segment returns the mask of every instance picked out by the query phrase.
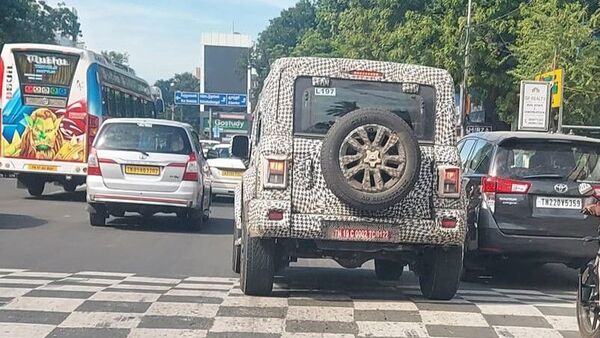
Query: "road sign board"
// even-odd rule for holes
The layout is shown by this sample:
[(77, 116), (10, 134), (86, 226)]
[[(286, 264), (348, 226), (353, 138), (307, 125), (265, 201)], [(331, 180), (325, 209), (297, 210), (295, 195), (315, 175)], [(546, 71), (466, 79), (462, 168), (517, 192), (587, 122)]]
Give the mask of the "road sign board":
[(467, 125), (466, 128), (466, 134), (476, 133), (481, 132), (487, 132), (492, 131), (492, 126), (490, 125)]
[(521, 81), (519, 114), (518, 127), (519, 130), (539, 131), (548, 131), (549, 127), (549, 121), (551, 98), (551, 87), (549, 83), (544, 81)]
[(199, 97), (197, 92), (190, 92), (176, 91), (174, 95), (174, 101), (175, 105), (199, 105)]
[(551, 91), (552, 95), (552, 105), (551, 103), (552, 108), (559, 108), (561, 103), (561, 99), (563, 94), (563, 69), (556, 69), (556, 70), (536, 75), (535, 78), (536, 81), (547, 81), (552, 83), (552, 87)]
[(176, 91), (174, 101), (176, 105), (197, 105), (220, 106), (247, 107), (247, 95), (241, 94), (230, 94), (208, 93), (190, 92)]

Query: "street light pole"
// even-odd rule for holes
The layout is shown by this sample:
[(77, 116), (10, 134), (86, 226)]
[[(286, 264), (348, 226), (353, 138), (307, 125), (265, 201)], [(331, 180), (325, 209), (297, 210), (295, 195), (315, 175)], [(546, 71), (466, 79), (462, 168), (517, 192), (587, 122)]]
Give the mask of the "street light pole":
[(466, 98), (468, 94), (467, 85), (467, 81), (469, 70), (470, 37), (471, 16), (472, 0), (468, 0), (467, 19), (465, 30), (465, 49), (464, 60), (463, 77), (460, 89), (460, 136), (464, 136), (465, 130), (465, 122), (467, 109), (466, 104)]

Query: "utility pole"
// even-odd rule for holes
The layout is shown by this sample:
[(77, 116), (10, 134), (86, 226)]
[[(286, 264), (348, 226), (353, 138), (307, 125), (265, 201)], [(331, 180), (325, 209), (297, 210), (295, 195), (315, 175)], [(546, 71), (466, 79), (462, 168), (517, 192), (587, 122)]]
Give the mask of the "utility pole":
[(462, 82), (460, 88), (460, 106), (461, 106), (459, 119), (460, 123), (460, 137), (464, 136), (465, 131), (466, 115), (467, 110), (466, 103), (466, 98), (468, 94), (467, 81), (469, 71), (470, 37), (471, 16), (472, 0), (468, 0), (467, 19), (465, 30), (465, 47), (464, 60), (463, 77)]

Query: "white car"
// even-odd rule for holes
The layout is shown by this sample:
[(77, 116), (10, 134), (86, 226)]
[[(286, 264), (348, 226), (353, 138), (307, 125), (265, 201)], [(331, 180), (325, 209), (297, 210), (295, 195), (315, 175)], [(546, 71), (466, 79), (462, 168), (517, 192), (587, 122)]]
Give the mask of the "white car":
[(208, 151), (207, 161), (211, 172), (212, 190), (213, 196), (218, 195), (233, 196), (236, 186), (241, 182), (243, 173), (247, 169), (242, 159), (231, 157), (230, 144), (218, 144)]
[(89, 217), (91, 226), (104, 226), (108, 215), (121, 217), (127, 212), (137, 212), (147, 217), (160, 212), (175, 213), (187, 224), (198, 227), (208, 219), (210, 210), (210, 183), (206, 176), (208, 168), (201, 153), (197, 133), (187, 124), (165, 120), (143, 119), (111, 119), (104, 122), (95, 141), (88, 160), (87, 195)]

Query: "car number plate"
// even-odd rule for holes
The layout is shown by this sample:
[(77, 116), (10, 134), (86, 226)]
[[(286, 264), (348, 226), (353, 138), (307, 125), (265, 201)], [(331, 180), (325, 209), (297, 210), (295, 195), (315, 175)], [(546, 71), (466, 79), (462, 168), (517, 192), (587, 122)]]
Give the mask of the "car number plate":
[(574, 198), (552, 197), (539, 197), (539, 195), (536, 199), (536, 207), (539, 208), (564, 209), (582, 209), (582, 198)]
[(234, 177), (241, 177), (243, 173), (242, 171), (237, 171), (223, 170), (222, 173), (223, 176)]
[(340, 227), (333, 227), (329, 229), (329, 237), (333, 239), (343, 240), (366, 241), (389, 241), (392, 237), (391, 231), (388, 230), (376, 229), (359, 228), (339, 226)]
[(38, 171), (57, 171), (58, 167), (53, 165), (34, 164), (28, 164), (27, 167), (28, 169)]
[(128, 174), (138, 175), (159, 176), (160, 174), (160, 169), (159, 167), (147, 166), (138, 166), (126, 165), (125, 168), (125, 173)]

